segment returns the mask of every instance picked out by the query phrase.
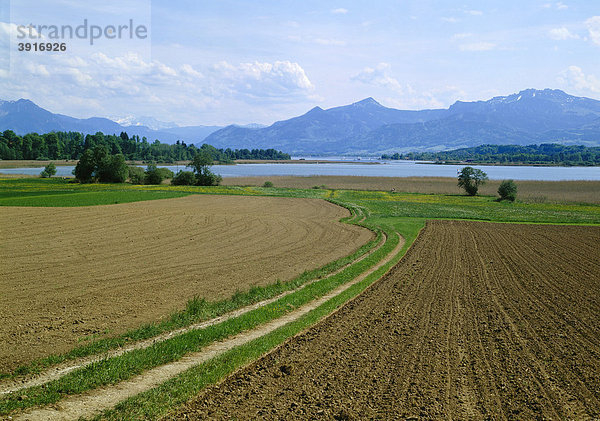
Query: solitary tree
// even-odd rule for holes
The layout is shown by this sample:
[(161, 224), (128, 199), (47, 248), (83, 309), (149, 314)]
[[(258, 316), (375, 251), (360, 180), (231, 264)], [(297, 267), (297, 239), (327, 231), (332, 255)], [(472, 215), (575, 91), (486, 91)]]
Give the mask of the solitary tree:
[(202, 150), (196, 154), (189, 165), (187, 166), (192, 168), (196, 177), (196, 185), (206, 186), (217, 185), (221, 182), (222, 178), (221, 176), (213, 173), (209, 168), (212, 166), (213, 160), (212, 154), (207, 150)]
[(47, 178), (51, 177), (56, 174), (57, 171), (56, 168), (55, 164), (52, 162), (50, 162), (44, 169), (40, 174), (42, 178)]
[(477, 194), (479, 186), (485, 183), (488, 179), (487, 174), (481, 170), (468, 166), (463, 168), (460, 172), (458, 176), (458, 186), (465, 189), (467, 194), (473, 196)]
[(504, 200), (508, 200), (514, 202), (516, 198), (517, 192), (517, 186), (513, 180), (503, 180), (498, 189), (498, 193), (500, 197), (499, 201)]

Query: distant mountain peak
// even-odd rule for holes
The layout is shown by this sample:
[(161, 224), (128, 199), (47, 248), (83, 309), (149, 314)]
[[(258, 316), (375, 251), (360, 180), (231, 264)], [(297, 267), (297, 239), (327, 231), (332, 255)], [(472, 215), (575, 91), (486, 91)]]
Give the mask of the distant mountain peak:
[(5, 101), (5, 103), (12, 104), (14, 104), (20, 106), (38, 107), (35, 103), (28, 99), (20, 98), (21, 99), (10, 101)]
[(320, 113), (325, 111), (319, 106), (316, 106), (314, 107), (306, 113), (306, 115)]
[(170, 129), (171, 128), (179, 127), (179, 125), (174, 122), (167, 122), (161, 121), (155, 118), (150, 116), (146, 116), (136, 117), (132, 115), (130, 115), (123, 117), (108, 117), (112, 120), (121, 125), (125, 127), (138, 126), (144, 126), (154, 130)]
[(373, 98), (371, 97), (369, 97), (357, 102), (356, 102), (351, 105), (356, 106), (363, 106), (361, 107), (370, 106), (375, 106), (382, 107), (382, 105)]

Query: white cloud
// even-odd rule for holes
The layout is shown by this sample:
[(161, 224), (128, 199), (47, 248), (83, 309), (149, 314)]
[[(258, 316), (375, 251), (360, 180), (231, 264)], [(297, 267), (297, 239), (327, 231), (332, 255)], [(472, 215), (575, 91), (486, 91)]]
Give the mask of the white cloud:
[(399, 94), (404, 93), (405, 89), (398, 80), (394, 78), (390, 75), (391, 71), (391, 64), (381, 62), (375, 68), (367, 67), (350, 79), (356, 81), (375, 86), (389, 89)]
[(590, 39), (596, 44), (600, 46), (600, 16), (593, 16), (585, 21), (586, 26), (588, 30)]
[(185, 64), (181, 66), (181, 74), (189, 76), (195, 78), (200, 79), (204, 78), (204, 75), (200, 72), (196, 71), (192, 66), (188, 64)]
[(330, 39), (316, 38), (315, 37), (314, 42), (320, 45), (331, 46), (345, 46), (346, 42), (340, 40), (334, 39)]
[(346, 14), (348, 13), (348, 9), (342, 8), (339, 8), (331, 10), (331, 13), (336, 14)]
[(50, 73), (45, 65), (41, 64), (27, 63), (26, 66), (26, 70), (33, 75), (37, 76), (46, 77), (50, 76)]
[(71, 82), (81, 87), (96, 87), (97, 85), (93, 78), (90, 74), (82, 72), (82, 71), (76, 68), (71, 67), (65, 69), (62, 73), (69, 78)]
[(459, 20), (457, 18), (453, 17), (441, 17), (441, 20), (445, 22), (452, 23), (457, 23)]
[(561, 27), (559, 28), (554, 28), (549, 31), (549, 37), (555, 40), (560, 40), (577, 39), (580, 37), (576, 34), (571, 33), (566, 27)]
[(464, 44), (459, 46), (460, 50), (463, 51), (469, 51), (473, 52), (484, 51), (488, 51), (492, 50), (496, 48), (496, 44), (487, 42), (478, 42), (476, 43)]
[(541, 6), (544, 8), (549, 9), (554, 8), (557, 10), (566, 10), (568, 9), (568, 5), (567, 5), (562, 2), (558, 2), (554, 3), (546, 3)]
[(473, 36), (473, 34), (471, 33), (457, 33), (453, 35), (452, 38), (456, 40), (468, 38)]
[(307, 76), (304, 70), (298, 63), (287, 61), (277, 61), (273, 63), (260, 62), (244, 63), (234, 65), (224, 61), (213, 67), (213, 75), (217, 84), (224, 83), (231, 95), (241, 94), (256, 98), (267, 98), (278, 97), (287, 101), (287, 96), (307, 96), (314, 90), (314, 86)]
[(382, 101), (387, 105), (400, 109), (428, 109), (443, 108), (447, 107), (459, 99), (464, 99), (466, 94), (463, 90), (455, 86), (444, 86), (433, 88), (415, 88), (407, 84), (406, 89), (406, 94), (402, 96), (388, 97), (382, 97)]
[(479, 10), (465, 10), (465, 13), (474, 16), (479, 16), (483, 15), (483, 12)]
[[(12, 37), (17, 37), (20, 33), (18, 29), (20, 25), (13, 23), (0, 22), (0, 34), (6, 35), (10, 35)], [(27, 27), (24, 29), (20, 29), (29, 37), (30, 34), (33, 37), (39, 37), (40, 39), (44, 39), (44, 37), (39, 35), (35, 27)]]
[(600, 80), (593, 75), (586, 75), (580, 67), (572, 65), (559, 74), (558, 79), (559, 83), (567, 87), (584, 93), (587, 92), (600, 93)]
[(390, 64), (386, 63), (379, 63), (378, 66), (365, 68), (350, 79), (369, 85), (372, 92), (375, 88), (379, 88), (379, 94), (373, 94), (383, 99), (385, 103), (397, 108), (404, 109), (416, 109), (437, 108), (446, 107), (458, 99), (465, 96), (464, 91), (455, 86), (447, 86), (432, 88), (428, 86), (427, 88), (420, 87), (416, 88), (408, 83), (401, 83), (397, 78), (393, 77)]
[(52, 111), (80, 117), (99, 115), (131, 114), (133, 108), (138, 115), (155, 115), (158, 111), (161, 117), (189, 124), (203, 124), (198, 119), (204, 113), (210, 113), (215, 124), (223, 124), (243, 118), (229, 110), (247, 110), (250, 105), (260, 105), (261, 109), (252, 115), (263, 113), (265, 121), (279, 115), (292, 105), (311, 103), (315, 102), (314, 86), (299, 63), (288, 61), (233, 63), (223, 62), (198, 68), (186, 63), (174, 67), (159, 61), (148, 61), (134, 53), (112, 56), (102, 53), (94, 53), (86, 56), (38, 55), (14, 55), (12, 65), (13, 71), (0, 73), (0, 91), (5, 99), (27, 98)]

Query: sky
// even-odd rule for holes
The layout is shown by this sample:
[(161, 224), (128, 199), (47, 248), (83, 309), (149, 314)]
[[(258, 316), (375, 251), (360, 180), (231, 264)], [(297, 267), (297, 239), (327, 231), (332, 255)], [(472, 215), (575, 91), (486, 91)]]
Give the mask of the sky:
[[(44, 0), (0, 0), (0, 100), (29, 99), (50, 111), (80, 118), (96, 116), (114, 118), (147, 116), (183, 125), (268, 124), (302, 114), (316, 106), (327, 108), (349, 104), (371, 96), (385, 106), (403, 109), (446, 108), (456, 101), (484, 100), (530, 88), (561, 89), (573, 95), (600, 98), (600, 2), (587, 0), (428, 1), (378, 0), (365, 1), (217, 0), (134, 0), (130, 1)], [(49, 43), (65, 44), (65, 51), (19, 51), (19, 44)], [(74, 31), (80, 26), (79, 36), (69, 36), (68, 26)], [(91, 40), (92, 28), (103, 33)], [(123, 26), (120, 39), (115, 34)]]

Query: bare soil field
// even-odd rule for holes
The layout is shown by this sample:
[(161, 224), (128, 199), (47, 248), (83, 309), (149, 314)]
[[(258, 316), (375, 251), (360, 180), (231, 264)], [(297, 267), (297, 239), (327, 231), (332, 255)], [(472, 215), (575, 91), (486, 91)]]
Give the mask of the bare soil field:
[[(252, 177), (224, 178), (223, 185), (262, 186), (265, 181), (272, 181), (276, 187), (307, 188), (324, 185), (328, 188), (389, 191), (393, 189), (398, 192), (448, 194), (463, 194), (464, 190), (458, 189), (456, 178), (438, 177), (373, 177), (351, 176), (266, 176), (262, 177)], [(518, 181), (516, 183), (518, 187), (518, 199), (528, 202), (563, 202), (600, 203), (600, 181)], [(502, 181), (492, 180), (480, 187), (479, 192), (484, 195), (497, 195), (497, 189)]]
[(404, 258), (391, 272), (337, 312), (256, 362), (209, 388), (168, 418), (173, 419), (592, 419), (600, 418), (600, 227), (521, 225), (434, 221), (429, 223)]
[(193, 195), (183, 198), (93, 207), (67, 208), (0, 207), (0, 331), (0, 371), (7, 371), (39, 357), (68, 350), (85, 338), (120, 333), (166, 316), (175, 309), (181, 309), (193, 295), (215, 300), (230, 296), (237, 290), (293, 278), (306, 270), (315, 268), (349, 254), (374, 237), (369, 230), (337, 222), (349, 214), (347, 210), (321, 200), (280, 198)]

